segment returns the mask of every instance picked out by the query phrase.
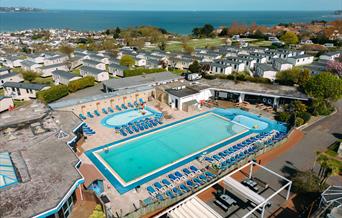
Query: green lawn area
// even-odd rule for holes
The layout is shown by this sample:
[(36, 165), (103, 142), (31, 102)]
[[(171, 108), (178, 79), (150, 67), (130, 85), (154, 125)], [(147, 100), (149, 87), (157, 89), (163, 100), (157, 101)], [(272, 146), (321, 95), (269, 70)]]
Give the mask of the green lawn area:
[(15, 108), (20, 107), (24, 105), (26, 105), (30, 102), (29, 101), (25, 101), (15, 100), (13, 101), (14, 103)]
[(0, 96), (4, 96), (4, 89), (2, 87), (0, 90)]
[(80, 76), (80, 69), (75, 69), (70, 72), (76, 75)]
[(186, 70), (174, 69), (172, 70), (168, 70), (171, 72), (178, 75), (182, 75), (183, 73), (188, 72)]
[(251, 47), (252, 46), (263, 47), (268, 47), (272, 45), (272, 42), (271, 41), (267, 41), (263, 40), (264, 41), (260, 41), (250, 42)]
[(33, 83), (40, 84), (53, 85), (53, 81), (52, 77), (48, 77), (44, 78), (40, 77), (35, 78), (32, 82)]
[[(188, 45), (195, 48), (202, 48), (215, 46), (219, 46), (223, 44), (223, 42), (222, 38), (205, 38), (203, 39), (192, 39), (188, 41)], [(170, 41), (168, 42), (167, 43), (166, 50), (172, 52), (180, 52), (183, 50), (182, 43), (183, 42), (177, 41)]]

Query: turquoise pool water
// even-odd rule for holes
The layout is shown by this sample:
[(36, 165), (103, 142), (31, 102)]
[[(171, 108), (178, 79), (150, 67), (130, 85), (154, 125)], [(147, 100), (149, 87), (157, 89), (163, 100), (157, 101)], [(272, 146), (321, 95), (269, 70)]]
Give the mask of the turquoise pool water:
[(132, 122), (140, 120), (158, 114), (162, 114), (148, 107), (144, 107), (146, 108), (143, 110), (132, 109), (126, 110), (112, 114), (108, 115), (103, 119), (101, 120), (101, 124), (109, 128), (121, 127), (122, 125), (126, 125), (130, 122)]
[(242, 115), (238, 115), (233, 118), (233, 121), (247, 127), (251, 129), (259, 130), (263, 130), (267, 128), (268, 128), (268, 123), (249, 117)]
[(125, 183), (128, 183), (165, 166), (173, 163), (183, 158), (201, 151), (223, 140), (248, 130), (248, 129), (238, 124), (229, 121), (212, 113), (208, 113), (200, 117), (195, 118), (186, 122), (166, 128), (154, 133), (137, 138), (109, 148), (109, 150), (99, 152), (100, 157), (118, 174)]

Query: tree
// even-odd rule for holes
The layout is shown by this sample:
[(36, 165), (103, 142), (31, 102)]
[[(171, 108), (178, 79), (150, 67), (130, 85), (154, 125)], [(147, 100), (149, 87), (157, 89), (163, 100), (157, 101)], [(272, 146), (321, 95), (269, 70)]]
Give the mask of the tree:
[(39, 74), (33, 71), (22, 71), (21, 73), (25, 81), (26, 80), (28, 81), (31, 82), (39, 76)]
[(297, 36), (294, 32), (288, 31), (280, 37), (280, 40), (289, 45), (290, 44), (296, 44), (300, 41), (299, 40)]
[(330, 71), (335, 74), (341, 77), (342, 77), (342, 62), (338, 61), (329, 61), (327, 64), (327, 70)]
[(201, 66), (197, 60), (195, 60), (189, 67), (189, 71), (192, 73), (201, 73)]
[(166, 43), (167, 42), (163, 41), (159, 43), (158, 46), (160, 50), (165, 51), (166, 49)]
[(313, 76), (305, 83), (304, 88), (305, 92), (309, 95), (315, 98), (320, 99), (339, 100), (342, 96), (342, 79), (339, 77), (328, 72), (324, 72), (317, 75)]
[(190, 47), (187, 43), (183, 43), (183, 48), (184, 52), (188, 54), (192, 54), (195, 50), (191, 45)]
[(119, 39), (121, 32), (121, 30), (118, 26), (115, 30), (114, 35), (113, 33), (113, 38), (117, 39), (118, 37)]
[(101, 205), (96, 205), (96, 206), (92, 214), (91, 214), (89, 218), (105, 218), (105, 215), (103, 211), (102, 212), (102, 208)]
[(293, 183), (293, 191), (297, 193), (307, 194), (308, 193), (319, 193), (324, 190), (325, 186), (321, 184), (321, 182), (318, 176), (312, 171), (307, 171), (303, 172), (298, 172), (296, 176), (292, 179)]
[(213, 34), (212, 34), (214, 30), (214, 27), (210, 24), (206, 24), (202, 27), (197, 27), (192, 30), (192, 34), (193, 36), (198, 38), (207, 37), (213, 37)]
[(228, 30), (228, 34), (229, 36), (238, 35), (244, 34), (248, 31), (248, 27), (246, 25), (240, 24), (236, 22), (233, 22), (229, 28)]
[(120, 65), (124, 66), (129, 67), (133, 66), (135, 63), (135, 61), (133, 57), (129, 55), (123, 55), (120, 61)]
[(292, 68), (292, 69), (279, 72), (276, 75), (276, 79), (280, 84), (287, 85), (292, 85), (297, 84), (301, 86), (305, 84), (308, 80), (310, 77), (310, 72), (307, 70), (299, 68)]
[(68, 56), (70, 58), (72, 53), (74, 52), (74, 48), (68, 45), (62, 45), (59, 47), (59, 51), (64, 54)]

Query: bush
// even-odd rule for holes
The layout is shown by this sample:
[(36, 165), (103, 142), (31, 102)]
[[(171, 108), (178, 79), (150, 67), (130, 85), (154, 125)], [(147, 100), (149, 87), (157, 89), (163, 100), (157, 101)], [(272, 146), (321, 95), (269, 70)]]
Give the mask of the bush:
[(300, 117), (297, 117), (295, 123), (296, 126), (298, 127), (304, 124), (305, 122), (303, 121), (305, 120)]
[(37, 94), (37, 98), (43, 102), (48, 103), (55, 101), (63, 97), (68, 95), (68, 86), (64, 85), (56, 85), (58, 86), (54, 86), (47, 90), (39, 91)]
[(298, 117), (302, 118), (306, 124), (311, 118), (311, 114), (307, 112), (302, 112), (298, 114)]
[(89, 87), (94, 86), (95, 82), (95, 78), (90, 76), (87, 76), (80, 79), (72, 81), (68, 84), (68, 90), (71, 92), (75, 92), (82, 89)]
[(205, 74), (204, 73), (203, 78), (210, 80), (213, 80), (217, 78), (215, 77), (217, 76), (209, 74)]
[(159, 69), (138, 69), (128, 70), (124, 70), (124, 77), (128, 77), (140, 75), (144, 74), (148, 74), (155, 73), (163, 72), (166, 70), (161, 68), (162, 69), (157, 68)]
[(287, 112), (280, 112), (276, 115), (275, 119), (278, 121), (282, 122), (286, 122), (286, 123), (290, 120), (291, 114)]
[(31, 82), (39, 76), (39, 74), (33, 71), (22, 71), (22, 75), (25, 81), (26, 80)]

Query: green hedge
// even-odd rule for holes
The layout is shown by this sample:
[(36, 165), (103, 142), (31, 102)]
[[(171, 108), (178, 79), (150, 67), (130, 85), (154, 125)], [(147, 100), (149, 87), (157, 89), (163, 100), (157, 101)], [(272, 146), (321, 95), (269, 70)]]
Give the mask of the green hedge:
[(128, 70), (124, 70), (124, 77), (130, 77), (144, 74), (148, 74), (155, 73), (163, 72), (166, 70), (161, 68), (162, 69), (157, 68), (159, 69), (136, 69)]
[(75, 92), (82, 89), (89, 87), (94, 86), (95, 82), (95, 78), (90, 76), (89, 76), (76, 80), (72, 81), (68, 84), (68, 88), (70, 92)]
[(57, 100), (63, 97), (68, 95), (68, 86), (64, 85), (56, 85), (58, 86), (54, 86), (47, 90), (39, 91), (37, 94), (37, 98), (42, 101), (46, 103), (49, 103)]

